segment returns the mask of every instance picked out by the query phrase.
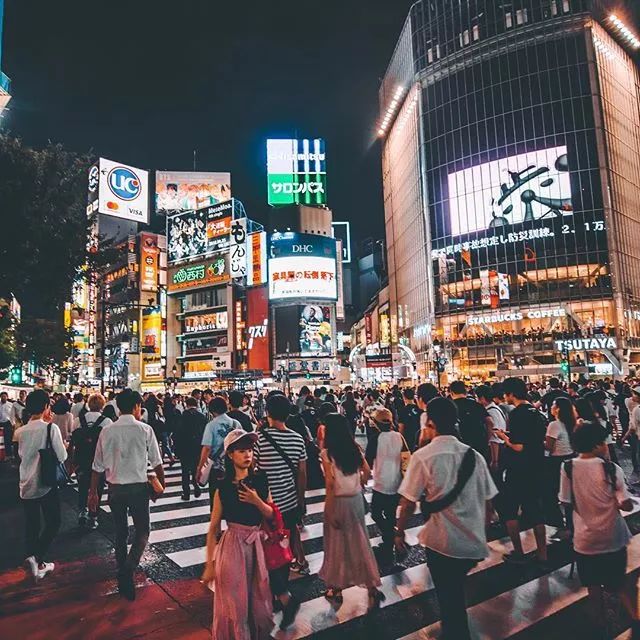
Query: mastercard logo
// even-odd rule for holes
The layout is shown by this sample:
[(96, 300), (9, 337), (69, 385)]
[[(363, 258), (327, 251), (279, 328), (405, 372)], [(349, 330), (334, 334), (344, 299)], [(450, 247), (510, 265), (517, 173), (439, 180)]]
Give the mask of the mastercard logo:
[(114, 211), (119, 209), (119, 207), (117, 203), (115, 202), (107, 201), (107, 208)]

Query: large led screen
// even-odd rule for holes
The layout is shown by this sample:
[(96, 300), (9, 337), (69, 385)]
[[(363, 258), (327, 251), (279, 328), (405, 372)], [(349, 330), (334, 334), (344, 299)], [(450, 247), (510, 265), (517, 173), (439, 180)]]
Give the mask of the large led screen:
[(275, 206), (297, 204), (326, 205), (326, 157), (324, 139), (268, 139), (267, 146), (268, 204)]
[(320, 300), (337, 300), (337, 290), (336, 239), (318, 235), (287, 232), (271, 234), (269, 245), (269, 300), (278, 300), (306, 298)]
[(179, 172), (157, 171), (156, 176), (156, 211), (161, 214), (170, 215), (180, 212), (199, 209), (231, 199), (230, 172)]
[(331, 308), (317, 305), (307, 305), (300, 308), (300, 328), (299, 351), (302, 356), (332, 356), (332, 348)]
[(529, 152), (482, 164), (453, 173), (448, 175), (449, 204), (451, 235), (455, 236), (490, 229), (504, 229), (516, 224), (572, 215), (573, 211), (570, 179), (566, 145), (542, 150)]
[(233, 200), (231, 200), (194, 211), (189, 211), (171, 216), (167, 218), (167, 251), (169, 264), (188, 259), (206, 255), (228, 248), (230, 243), (230, 235), (233, 210)]

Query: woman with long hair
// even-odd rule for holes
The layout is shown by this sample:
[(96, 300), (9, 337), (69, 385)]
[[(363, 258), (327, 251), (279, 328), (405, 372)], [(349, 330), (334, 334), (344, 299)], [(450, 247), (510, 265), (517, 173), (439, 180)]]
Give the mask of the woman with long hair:
[(60, 396), (55, 402), (51, 408), (52, 414), (52, 423), (56, 424), (59, 428), (64, 442), (67, 442), (70, 438), (74, 425), (73, 415), (71, 413), (71, 406), (68, 400), (64, 396)]
[(381, 582), (376, 560), (371, 547), (365, 522), (365, 502), (362, 489), (371, 475), (370, 469), (351, 432), (347, 418), (337, 413), (330, 413), (324, 419), (325, 430), (324, 448), (321, 455), (326, 484), (326, 498), (324, 514), (324, 559), (319, 574), (327, 586), (325, 597), (338, 603), (342, 603), (342, 589), (356, 585), (367, 587), (369, 600), (368, 609), (378, 608), (385, 595), (377, 589)]
[[(218, 640), (265, 640), (270, 637), (273, 624), (272, 598), (260, 529), (263, 519), (272, 520), (274, 513), (266, 474), (253, 471), (253, 448), (258, 436), (256, 432), (248, 433), (241, 429), (234, 429), (224, 438), (225, 476), (215, 494), (207, 540), (206, 563), (202, 579), (206, 584), (213, 582), (215, 595), (213, 621), (213, 639)], [(220, 535), (222, 519), (227, 521), (227, 529)]]
[(347, 391), (345, 397), (345, 398), (341, 405), (342, 411), (344, 415), (347, 419), (352, 433), (355, 436), (357, 426), (360, 413), (353, 391)]
[(560, 485), (560, 472), (563, 462), (574, 456), (571, 438), (577, 423), (577, 411), (569, 398), (559, 396), (553, 402), (550, 410), (554, 420), (549, 423), (546, 433), (545, 446), (548, 456), (545, 461), (546, 471), (546, 500), (547, 506), (545, 510), (548, 523), (558, 528), (554, 537), (563, 538), (570, 537), (571, 515), (568, 508), (565, 512), (566, 522), (559, 505), (558, 496)]

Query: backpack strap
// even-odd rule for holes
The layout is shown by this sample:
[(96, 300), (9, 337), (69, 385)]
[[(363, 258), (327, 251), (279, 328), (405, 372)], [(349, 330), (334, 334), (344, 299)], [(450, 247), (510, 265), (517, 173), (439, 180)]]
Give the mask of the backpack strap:
[(603, 463), (604, 467), (605, 475), (615, 495), (617, 488), (617, 482), (616, 465), (612, 461), (608, 460), (604, 460)]
[(86, 413), (81, 412), (79, 415), (79, 421), (82, 428), (87, 428), (88, 426), (88, 424), (86, 418)]
[(440, 499), (430, 502), (426, 500), (421, 502), (421, 508), (425, 517), (428, 515), (442, 511), (454, 503), (461, 493), (473, 473), (475, 469), (476, 461), (475, 450), (469, 446), (465, 453), (459, 468), (456, 482), (452, 490)]
[(98, 418), (93, 424), (93, 428), (98, 428), (107, 418), (108, 417), (103, 414), (101, 414)]
[(574, 511), (578, 513), (573, 486), (573, 468), (572, 464), (573, 460), (569, 459), (571, 460), (567, 460), (563, 463), (563, 467), (567, 476), (569, 480), (571, 493), (571, 504)]

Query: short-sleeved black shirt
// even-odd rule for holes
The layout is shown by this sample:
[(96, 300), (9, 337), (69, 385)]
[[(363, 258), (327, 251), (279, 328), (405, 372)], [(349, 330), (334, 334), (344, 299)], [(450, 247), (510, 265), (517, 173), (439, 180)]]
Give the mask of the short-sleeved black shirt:
[(413, 450), (417, 443), (417, 435), (420, 429), (420, 416), (422, 412), (415, 404), (409, 404), (401, 408), (401, 409), (398, 413), (398, 422), (404, 425), (404, 437), (410, 449)]
[[(238, 495), (238, 485), (228, 481), (223, 481), (219, 487), (220, 494), (223, 510), (223, 517), (226, 521), (251, 526), (256, 526), (262, 523), (262, 515), (256, 507), (247, 503), (240, 502)], [(246, 485), (255, 489), (262, 500), (266, 501), (269, 494), (269, 488), (266, 474), (262, 472), (257, 472), (251, 475), (244, 481)]]
[(248, 432), (254, 431), (254, 426), (249, 416), (243, 412), (237, 409), (233, 409), (235, 410), (228, 411), (227, 414), (230, 417), (238, 421), (243, 429)]
[(522, 452), (515, 452), (510, 449), (509, 468), (513, 471), (530, 475), (539, 475), (543, 469), (545, 453), (544, 445), (546, 432), (546, 422), (544, 416), (530, 404), (522, 404), (512, 410), (508, 417), (508, 430), (510, 441), (514, 444), (522, 444), (524, 447)]

